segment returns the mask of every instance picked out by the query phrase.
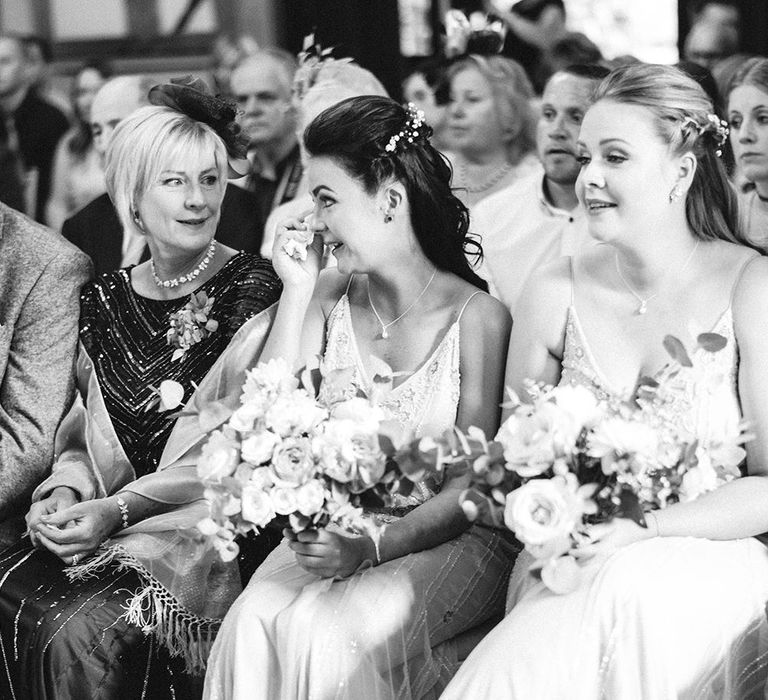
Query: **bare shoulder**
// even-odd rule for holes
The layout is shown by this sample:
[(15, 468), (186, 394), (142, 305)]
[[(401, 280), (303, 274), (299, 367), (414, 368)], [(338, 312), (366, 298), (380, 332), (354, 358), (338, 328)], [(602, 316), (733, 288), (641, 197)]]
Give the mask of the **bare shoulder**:
[(733, 296), (732, 308), (737, 329), (748, 325), (768, 323), (768, 257), (762, 256), (745, 255), (739, 262), (738, 269), (742, 272), (736, 283)]
[(337, 268), (331, 267), (321, 271), (317, 280), (314, 293), (314, 300), (319, 303), (326, 317), (329, 315), (333, 307), (346, 290), (350, 280), (350, 276), (340, 273)]

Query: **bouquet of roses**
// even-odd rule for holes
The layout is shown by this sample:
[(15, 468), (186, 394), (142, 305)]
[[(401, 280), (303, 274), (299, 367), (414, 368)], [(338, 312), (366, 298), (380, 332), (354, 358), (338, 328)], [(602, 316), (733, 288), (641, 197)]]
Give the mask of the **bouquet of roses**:
[[(351, 371), (337, 370), (325, 374), (319, 398), (315, 396), (313, 371), (305, 369), (297, 378), (282, 359), (263, 363), (248, 371), (238, 408), (223, 428), (212, 433), (203, 447), (197, 470), (206, 487), (205, 492), (211, 515), (198, 524), (199, 531), (209, 539), (224, 561), (234, 559), (239, 550), (234, 537), (265, 527), (279, 516), (296, 532), (335, 523), (350, 532), (379, 537), (382, 528), (375, 520), (363, 515), (363, 506), (386, 506), (394, 493), (409, 494), (418, 473), (405, 478), (391, 457), (394, 451), (391, 441), (383, 437), (387, 425), (377, 403), (380, 396), (364, 397), (351, 382)], [(384, 368), (376, 376), (376, 389), (384, 393), (392, 380)]]
[(525, 403), (512, 393), (512, 413), (491, 442), (477, 428), (439, 440), (436, 468), (464, 460), (470, 464), (471, 486), (462, 496), (462, 506), (470, 521), (488, 513), (495, 524), (505, 523), (536, 559), (532, 569), (553, 592), (568, 592), (578, 586), (579, 568), (570, 551), (582, 540), (585, 526), (627, 516), (645, 527), (644, 512), (677, 502), (690, 500), (739, 476), (739, 467), (746, 455), (742, 445), (748, 438), (743, 423), (730, 423), (722, 417), (686, 411), (699, 392), (729, 392), (730, 377), (710, 372), (709, 358), (725, 346), (725, 338), (711, 334), (699, 335), (697, 351), (690, 357), (680, 341), (670, 336), (664, 342), (673, 359), (655, 378), (642, 378), (633, 398), (626, 402), (599, 402), (591, 391), (581, 386), (528, 386), (532, 401)]

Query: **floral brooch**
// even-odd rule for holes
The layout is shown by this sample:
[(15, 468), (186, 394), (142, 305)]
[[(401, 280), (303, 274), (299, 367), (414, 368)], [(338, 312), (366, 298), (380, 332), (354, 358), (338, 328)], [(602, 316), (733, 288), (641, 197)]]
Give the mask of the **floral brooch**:
[(182, 309), (170, 315), (170, 327), (166, 334), (166, 343), (176, 348), (171, 361), (182, 360), (189, 349), (218, 330), (218, 321), (208, 318), (215, 298), (207, 296), (204, 291), (191, 294), (189, 300)]

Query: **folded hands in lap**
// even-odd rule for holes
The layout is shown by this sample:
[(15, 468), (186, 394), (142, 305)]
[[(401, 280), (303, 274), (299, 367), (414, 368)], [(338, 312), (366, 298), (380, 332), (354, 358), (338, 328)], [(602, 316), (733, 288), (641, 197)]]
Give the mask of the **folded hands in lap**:
[(58, 489), (53, 494), (33, 505), (27, 517), (30, 538), (37, 548), (45, 548), (69, 564), (91, 554), (120, 526), (120, 515), (116, 505), (108, 499), (96, 499), (78, 503), (74, 493), (68, 489), (69, 496), (58, 493)]
[(366, 559), (372, 563), (375, 555), (369, 549), (373, 550), (373, 544), (369, 537), (348, 537), (324, 529), (304, 531), (297, 534), (286, 528), (282, 533), (289, 541), (289, 547), (295, 552), (297, 563), (306, 570), (323, 578), (339, 577), (343, 578), (353, 574)]

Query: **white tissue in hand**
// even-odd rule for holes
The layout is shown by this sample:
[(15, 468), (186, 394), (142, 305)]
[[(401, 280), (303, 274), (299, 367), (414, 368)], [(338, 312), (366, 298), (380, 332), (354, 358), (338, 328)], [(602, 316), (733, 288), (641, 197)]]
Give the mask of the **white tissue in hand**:
[(292, 237), (283, 244), (282, 248), (287, 255), (295, 259), (305, 261), (307, 258), (307, 247), (313, 242), (314, 234), (309, 225), (305, 231), (295, 230), (291, 232)]

